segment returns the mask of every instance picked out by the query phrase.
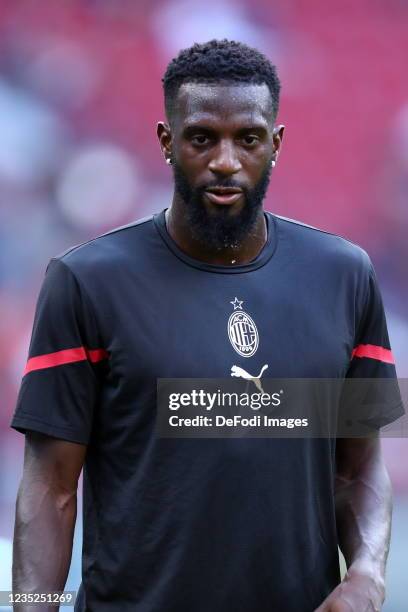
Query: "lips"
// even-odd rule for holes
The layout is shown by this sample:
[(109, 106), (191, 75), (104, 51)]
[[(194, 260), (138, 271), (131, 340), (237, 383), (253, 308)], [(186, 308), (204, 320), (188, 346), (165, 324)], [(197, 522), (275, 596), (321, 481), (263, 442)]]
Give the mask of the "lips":
[(210, 201), (216, 204), (223, 205), (230, 205), (238, 201), (242, 195), (242, 189), (224, 187), (226, 188), (219, 187), (221, 188), (211, 188), (206, 190), (205, 194)]

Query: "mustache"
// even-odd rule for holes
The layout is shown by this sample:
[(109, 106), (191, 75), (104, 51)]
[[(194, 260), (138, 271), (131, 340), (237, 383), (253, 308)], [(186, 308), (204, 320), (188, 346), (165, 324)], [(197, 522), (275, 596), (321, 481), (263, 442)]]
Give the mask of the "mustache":
[(208, 189), (227, 188), (239, 189), (246, 193), (247, 188), (243, 185), (231, 179), (227, 179), (222, 181), (218, 180), (198, 186), (196, 190), (204, 192)]

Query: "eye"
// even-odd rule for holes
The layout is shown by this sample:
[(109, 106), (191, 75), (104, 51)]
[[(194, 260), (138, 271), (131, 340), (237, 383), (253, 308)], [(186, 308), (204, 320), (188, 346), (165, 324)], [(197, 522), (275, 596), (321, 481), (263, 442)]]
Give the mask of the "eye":
[(204, 134), (195, 134), (191, 139), (191, 141), (193, 145), (202, 146), (208, 144), (209, 140), (209, 138)]
[(242, 138), (242, 140), (245, 145), (250, 147), (256, 145), (259, 141), (259, 137), (255, 135), (248, 134)]

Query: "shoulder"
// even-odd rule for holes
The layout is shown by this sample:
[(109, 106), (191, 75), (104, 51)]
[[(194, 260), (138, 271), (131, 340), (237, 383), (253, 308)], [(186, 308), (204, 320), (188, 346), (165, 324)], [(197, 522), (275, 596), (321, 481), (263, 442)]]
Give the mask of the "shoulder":
[(278, 215), (274, 215), (276, 219), (279, 235), (279, 239), (286, 243), (294, 255), (313, 262), (317, 268), (327, 266), (357, 271), (364, 275), (368, 274), (372, 268), (372, 264), (369, 255), (361, 246), (342, 236), (304, 223), (300, 221)]
[(60, 262), (74, 274), (80, 277), (89, 275), (102, 274), (110, 268), (113, 269), (132, 257), (137, 260), (139, 254), (143, 252), (153, 230), (153, 214), (122, 226), (118, 227), (82, 243), (70, 247), (52, 258), (50, 263)]

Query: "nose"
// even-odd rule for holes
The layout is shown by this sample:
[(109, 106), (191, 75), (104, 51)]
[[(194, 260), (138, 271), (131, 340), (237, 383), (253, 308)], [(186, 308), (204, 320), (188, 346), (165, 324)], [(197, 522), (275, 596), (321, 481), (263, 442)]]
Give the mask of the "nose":
[(240, 162), (236, 154), (236, 151), (233, 143), (226, 141), (221, 141), (216, 149), (208, 167), (209, 167), (210, 171), (217, 175), (230, 176), (240, 171), (242, 167)]

